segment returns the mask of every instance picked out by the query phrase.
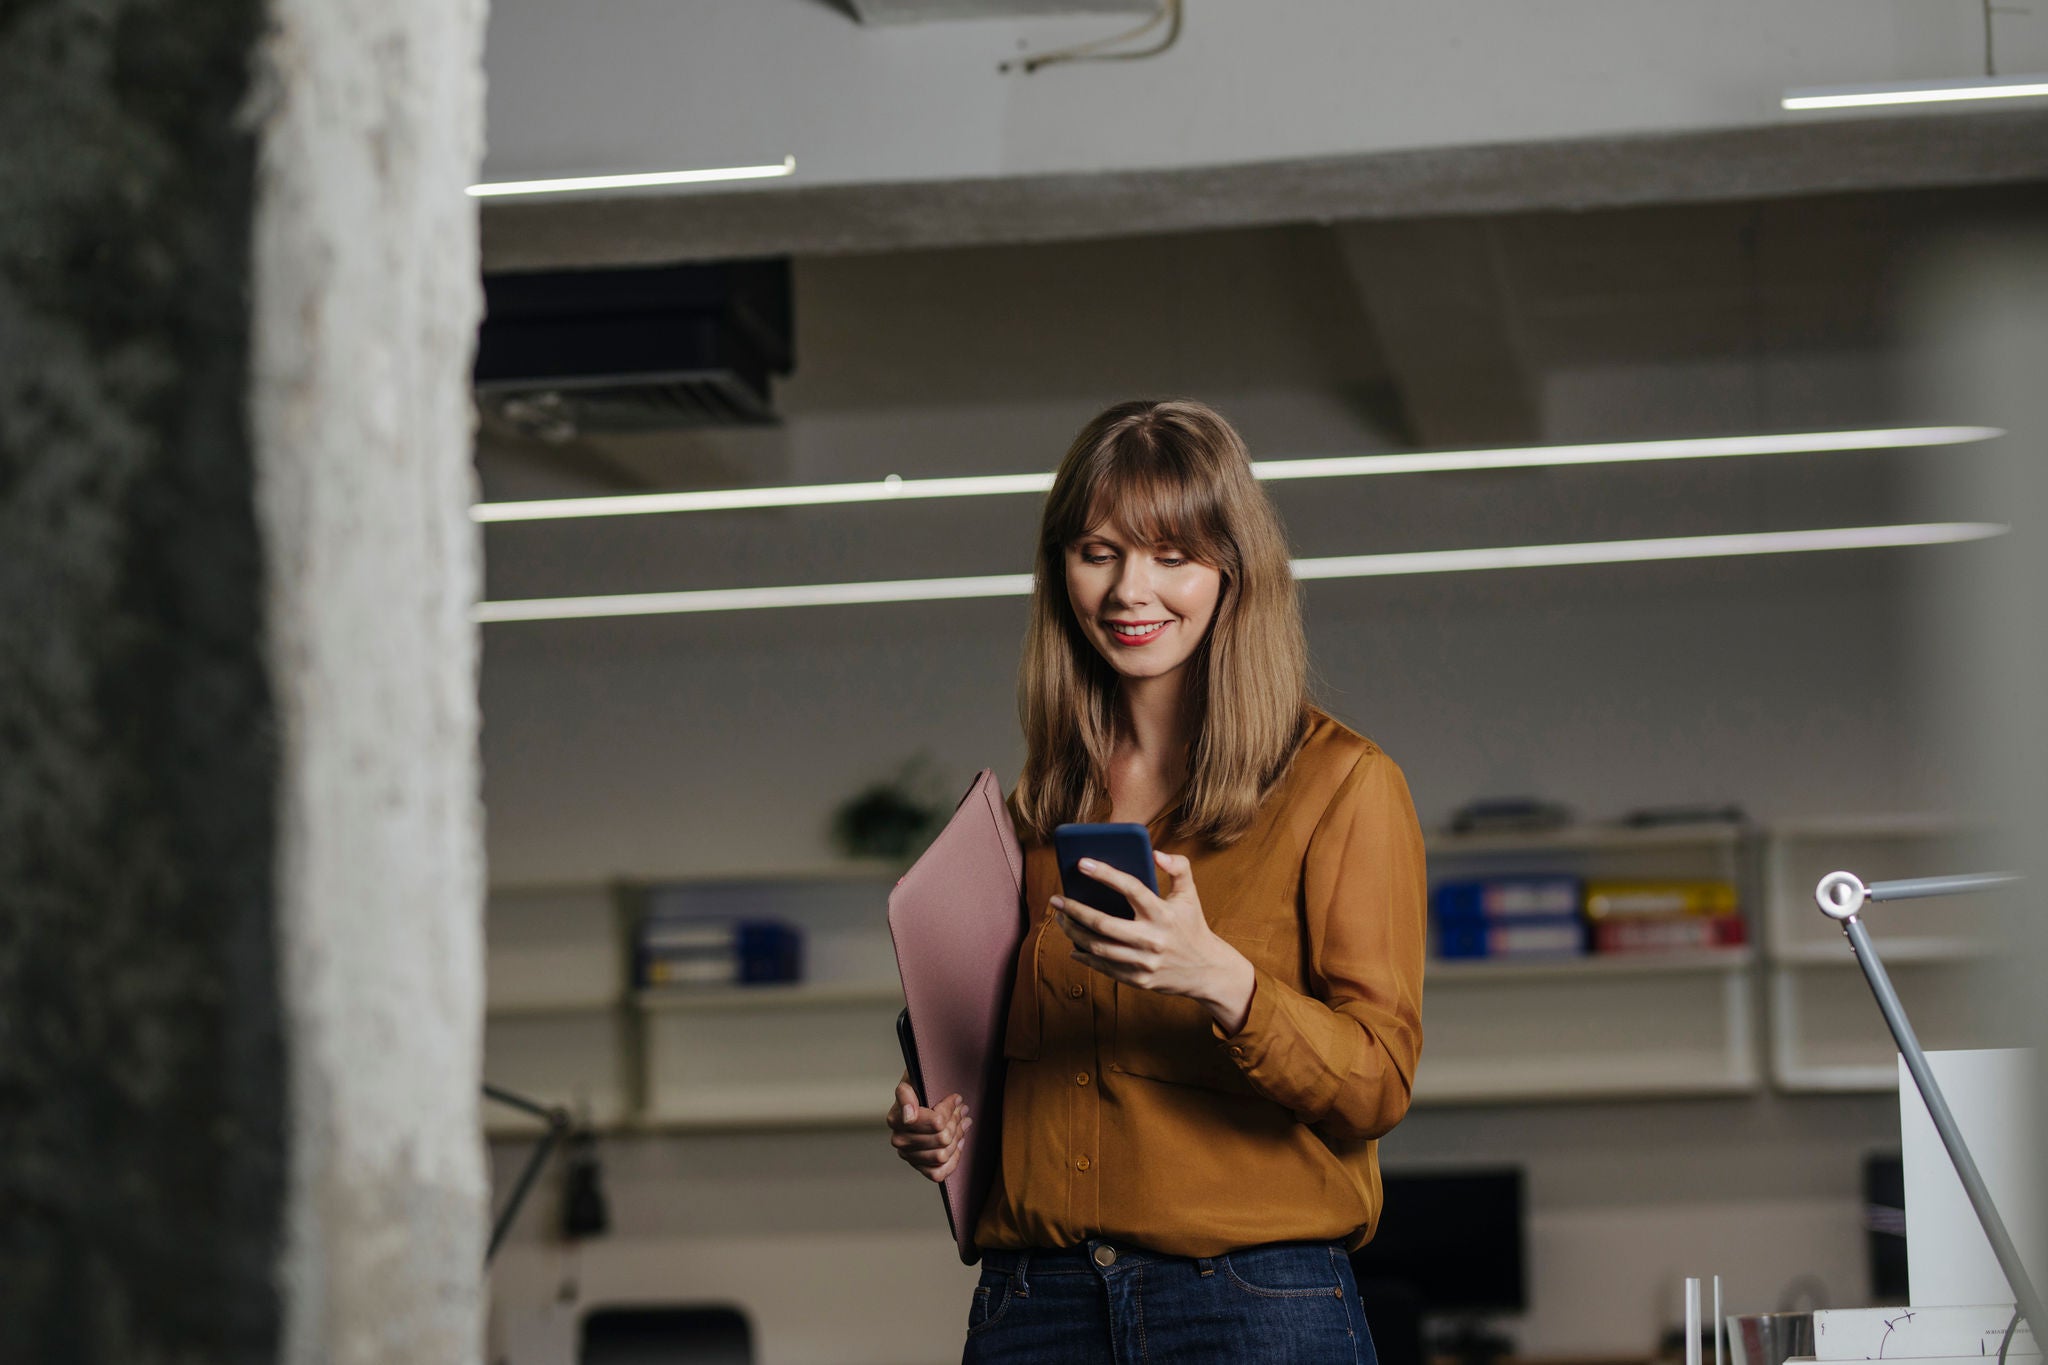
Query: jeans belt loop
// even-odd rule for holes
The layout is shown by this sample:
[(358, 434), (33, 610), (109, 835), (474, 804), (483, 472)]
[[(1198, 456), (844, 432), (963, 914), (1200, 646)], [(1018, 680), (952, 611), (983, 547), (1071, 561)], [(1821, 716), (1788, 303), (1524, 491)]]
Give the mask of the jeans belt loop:
[(1015, 1265), (1011, 1273), (1014, 1290), (1019, 1297), (1028, 1297), (1029, 1287), (1027, 1272), (1031, 1253), (1026, 1249), (1018, 1251)]
[(1196, 1262), (1200, 1276), (1205, 1277), (1213, 1275), (1215, 1267), (1214, 1258), (1198, 1258)]

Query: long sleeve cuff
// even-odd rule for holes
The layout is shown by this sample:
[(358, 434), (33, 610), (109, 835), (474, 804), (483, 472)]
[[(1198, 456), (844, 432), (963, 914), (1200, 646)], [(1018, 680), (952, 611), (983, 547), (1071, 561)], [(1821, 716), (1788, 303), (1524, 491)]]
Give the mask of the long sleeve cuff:
[(1296, 990), (1263, 969), (1255, 969), (1254, 993), (1243, 1029), (1228, 1035), (1212, 1021), (1211, 1033), (1257, 1092), (1291, 1110), (1302, 1123), (1329, 1123), (1344, 1137), (1380, 1136), (1397, 1123), (1407, 1109), (1412, 1079), (1412, 1052), (1404, 1067), (1363, 1020)]
[(1254, 965), (1254, 987), (1244, 1025), (1235, 1033), (1226, 1033), (1219, 1024), (1211, 1022), (1211, 1032), (1240, 1069), (1256, 1082), (1259, 1065), (1266, 1060), (1274, 1042), (1283, 995), (1296, 994), (1264, 969)]

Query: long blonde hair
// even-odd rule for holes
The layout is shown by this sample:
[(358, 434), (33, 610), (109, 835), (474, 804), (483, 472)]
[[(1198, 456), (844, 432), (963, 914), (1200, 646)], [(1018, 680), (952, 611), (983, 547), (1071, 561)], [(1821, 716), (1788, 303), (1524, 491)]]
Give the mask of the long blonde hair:
[(1243, 440), (1220, 414), (1195, 400), (1136, 400), (1113, 405), (1083, 427), (1065, 456), (1045, 505), (1037, 549), (1031, 615), (1020, 672), (1019, 707), (1028, 756), (1011, 804), (1022, 831), (1042, 842), (1060, 822), (1078, 820), (1108, 789), (1109, 760), (1114, 746), (1118, 676), (1083, 634), (1066, 592), (1066, 550), (1105, 519), (1146, 544), (1171, 545), (1221, 572), (1221, 594), (1209, 630), (1188, 664), (1187, 693), (1192, 724), (1187, 778), (1173, 826), (1174, 835), (1226, 846), (1248, 830), (1266, 794), (1286, 769), (1307, 723), (1306, 649), (1296, 588), (1280, 519), (1253, 474)]

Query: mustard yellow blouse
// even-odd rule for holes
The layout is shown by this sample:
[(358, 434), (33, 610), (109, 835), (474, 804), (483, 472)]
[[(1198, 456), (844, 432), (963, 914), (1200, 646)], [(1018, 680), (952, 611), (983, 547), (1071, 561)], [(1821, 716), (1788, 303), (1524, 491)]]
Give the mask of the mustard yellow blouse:
[(1370, 741), (1316, 710), (1304, 742), (1248, 833), (1226, 850), (1161, 837), (1164, 814), (1151, 831), (1159, 848), (1187, 856), (1209, 924), (1255, 964), (1256, 985), (1244, 1029), (1227, 1036), (1194, 1001), (1120, 984), (1074, 961), (1047, 902), (1058, 890), (1057, 859), (1047, 843), (1026, 846), (1026, 905), (1038, 919), (1021, 947), (1006, 1028), (1001, 1168), (975, 1228), (982, 1247), (1016, 1249), (1068, 1246), (1094, 1236), (1187, 1256), (1215, 1256), (1243, 1246), (1279, 1240), (1342, 1240), (1354, 1248), (1372, 1237), (1382, 1200), (1375, 1144), (1407, 1110), (1420, 1049), (1426, 893), (1422, 838), (1402, 772)]

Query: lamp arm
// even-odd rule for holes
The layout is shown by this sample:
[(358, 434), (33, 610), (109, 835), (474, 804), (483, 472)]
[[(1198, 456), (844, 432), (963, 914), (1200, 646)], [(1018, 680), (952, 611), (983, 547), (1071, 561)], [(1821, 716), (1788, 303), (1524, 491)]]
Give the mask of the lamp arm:
[(1980, 1223), (1995, 1256), (2015, 1296), (2017, 1307), (2037, 1334), (2048, 1331), (2048, 1321), (2038, 1295), (1961, 1132), (1859, 912), (1867, 901), (1917, 898), (1993, 889), (2021, 880), (2017, 875), (1999, 873), (1881, 882), (1867, 885), (1850, 873), (1840, 870), (1826, 875), (1816, 887), (1815, 898), (1822, 912), (1841, 925)]
[(541, 1170), (572, 1124), (572, 1117), (563, 1106), (550, 1106), (485, 1082), (481, 1088), (486, 1098), (527, 1113), (546, 1122), (547, 1128), (516, 1180), (505, 1206), (495, 1219), (487, 1248), (485, 1264), (488, 1268), (506, 1237)]

